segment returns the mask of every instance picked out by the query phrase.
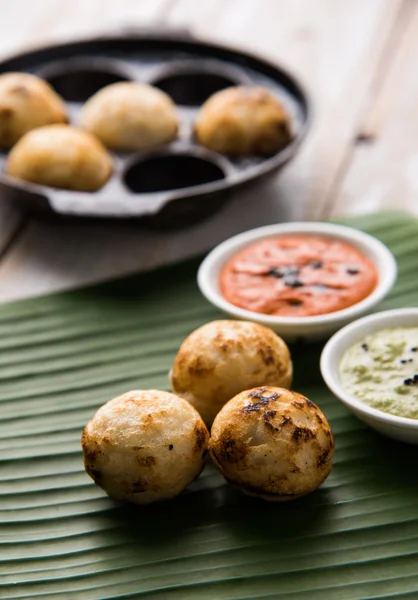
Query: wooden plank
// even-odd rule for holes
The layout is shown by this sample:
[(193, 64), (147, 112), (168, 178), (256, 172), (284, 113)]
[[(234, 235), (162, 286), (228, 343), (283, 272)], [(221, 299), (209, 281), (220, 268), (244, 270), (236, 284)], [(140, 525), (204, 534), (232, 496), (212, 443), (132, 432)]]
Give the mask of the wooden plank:
[(418, 216), (418, 114), (417, 109), (418, 87), (418, 72), (416, 66), (416, 58), (418, 54), (418, 4), (410, 3), (410, 9), (404, 22), (405, 28), (399, 31), (400, 42), (379, 92), (375, 97), (364, 126), (367, 132), (372, 136), (367, 143), (359, 143), (354, 148), (348, 168), (343, 178), (331, 210), (333, 216), (344, 214), (366, 213), (387, 208), (404, 209)]
[(243, 194), (212, 219), (200, 225), (181, 232), (164, 234), (144, 231), (134, 225), (108, 224), (90, 226), (87, 222), (75, 227), (71, 224), (54, 225), (33, 219), (0, 266), (0, 299), (8, 299), (76, 286), (89, 281), (97, 281), (182, 258), (203, 251), (236, 232), (273, 221), (321, 217), (324, 201), (338, 171), (357, 124), (378, 56), (384, 46), (400, 4), (397, 0), (354, 0), (348, 3), (336, 3), (331, 0), (319, 0), (314, 5), (308, 0), (300, 0), (290, 3), (283, 0), (231, 0), (227, 4), (221, 0), (179, 0), (168, 16), (170, 23), (177, 26), (188, 26), (200, 33), (222, 41), (258, 51), (290, 68), (304, 81), (313, 97), (315, 108), (315, 122), (308, 140), (299, 156), (283, 173), (280, 179), (253, 192)]
[[(11, 251), (7, 253), (0, 265), (0, 301), (4, 301), (42, 294), (52, 291), (72, 288), (92, 282), (97, 282), (142, 270), (150, 269), (201, 254), (230, 236), (255, 226), (271, 222), (271, 207), (277, 202), (277, 195), (267, 185), (257, 188), (256, 198), (253, 190), (241, 192), (223, 209), (211, 218), (190, 228), (170, 232), (145, 229), (133, 223), (108, 222), (91, 224), (87, 221), (76, 224), (72, 222), (51, 222), (33, 218), (28, 222)], [(298, 207), (290, 204), (282, 206), (280, 217), (293, 215), (297, 217)]]

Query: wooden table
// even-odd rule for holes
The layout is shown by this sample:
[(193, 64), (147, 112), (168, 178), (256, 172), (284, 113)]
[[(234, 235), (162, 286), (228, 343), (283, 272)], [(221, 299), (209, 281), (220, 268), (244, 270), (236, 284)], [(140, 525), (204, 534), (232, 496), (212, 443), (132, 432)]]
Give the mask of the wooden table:
[(314, 102), (314, 124), (300, 154), (273, 182), (254, 193), (241, 195), (215, 217), (190, 229), (172, 233), (150, 232), (133, 223), (52, 223), (28, 216), (0, 204), (0, 300), (4, 301), (107, 279), (199, 253), (232, 234), (265, 223), (291, 219), (327, 219), (343, 214), (363, 213), (390, 207), (402, 208), (418, 215), (418, 70), (416, 64), (418, 53), (418, 0), (193, 0), (39, 0), (32, 4), (24, 0), (12, 0), (3, 7), (0, 23), (0, 52), (2, 56), (35, 46), (82, 37), (123, 27), (160, 26), (187, 27), (198, 34), (260, 53), (293, 71), (305, 85)]

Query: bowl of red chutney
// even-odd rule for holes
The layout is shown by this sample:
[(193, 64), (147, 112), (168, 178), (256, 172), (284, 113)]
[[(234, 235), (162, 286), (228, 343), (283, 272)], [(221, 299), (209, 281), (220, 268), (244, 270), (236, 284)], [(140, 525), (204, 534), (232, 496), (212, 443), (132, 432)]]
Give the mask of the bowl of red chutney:
[(372, 236), (356, 229), (336, 224), (316, 222), (302, 222), (270, 225), (245, 232), (226, 240), (209, 253), (200, 266), (198, 273), (198, 284), (202, 293), (213, 305), (235, 318), (255, 321), (271, 328), (287, 340), (326, 337), (353, 320), (373, 310), (391, 289), (396, 279), (397, 269), (395, 260), (389, 249), (381, 242)]

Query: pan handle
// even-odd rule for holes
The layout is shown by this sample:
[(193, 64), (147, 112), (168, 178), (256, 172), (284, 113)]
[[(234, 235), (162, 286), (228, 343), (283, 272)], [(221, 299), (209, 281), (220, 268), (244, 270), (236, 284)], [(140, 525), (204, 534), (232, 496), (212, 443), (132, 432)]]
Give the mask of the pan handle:
[(187, 27), (172, 27), (161, 21), (155, 21), (152, 24), (145, 26), (124, 25), (111, 31), (109, 35), (118, 37), (123, 36), (131, 38), (141, 37), (142, 38), (157, 38), (162, 35), (167, 39), (185, 39), (194, 40), (198, 37)]
[(8, 176), (2, 174), (0, 177), (0, 193), (1, 203), (5, 202), (12, 206), (16, 206), (24, 208), (30, 211), (51, 212), (51, 209), (48, 197), (39, 186), (34, 186), (34, 185), (24, 181), (16, 181), (13, 183)]

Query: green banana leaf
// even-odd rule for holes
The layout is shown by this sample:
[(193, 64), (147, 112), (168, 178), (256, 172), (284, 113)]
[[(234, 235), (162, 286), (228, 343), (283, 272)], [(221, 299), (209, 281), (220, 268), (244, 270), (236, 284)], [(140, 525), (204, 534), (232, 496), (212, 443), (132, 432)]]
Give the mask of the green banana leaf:
[[(121, 392), (141, 388), (168, 388), (167, 373), (181, 341), (194, 328), (221, 315), (202, 298), (196, 285), (197, 260), (78, 291), (18, 302), (0, 307), (0, 598), (93, 599), (126, 598), (230, 600), (276, 598), (293, 600), (418, 599), (418, 447), (400, 444), (378, 435), (357, 420), (326, 388), (319, 373), (320, 344), (292, 346), (296, 376), (293, 387), (316, 402), (328, 417), (336, 438), (334, 469), (325, 484), (312, 495), (290, 503), (272, 504), (244, 496), (226, 484), (211, 464), (181, 497), (169, 502), (143, 507), (118, 504), (107, 497), (84, 472), (79, 440), (82, 428), (100, 405)], [(399, 279), (391, 295), (381, 304), (380, 309), (418, 305), (418, 222), (399, 213), (384, 213), (351, 220), (351, 224), (374, 234), (393, 250), (399, 265)]]

